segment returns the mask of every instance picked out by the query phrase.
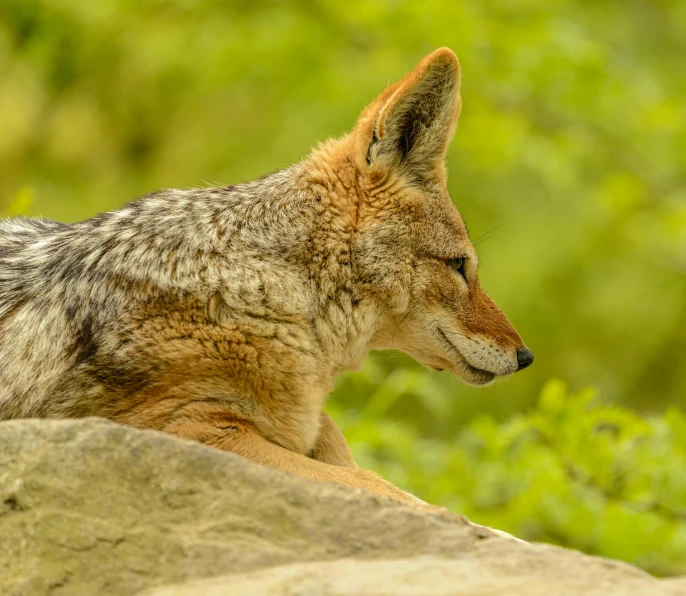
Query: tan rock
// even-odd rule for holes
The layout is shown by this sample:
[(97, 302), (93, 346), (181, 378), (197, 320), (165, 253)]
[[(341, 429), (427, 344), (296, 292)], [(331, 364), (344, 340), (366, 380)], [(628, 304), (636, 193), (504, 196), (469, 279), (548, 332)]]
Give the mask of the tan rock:
[(180, 594), (356, 594), (467, 594), (458, 591), (467, 579), (484, 594), (517, 594), (520, 588), (530, 595), (555, 585), (554, 594), (588, 594), (587, 587), (610, 585), (616, 594), (634, 594), (640, 588), (647, 594), (677, 594), (678, 582), (661, 582), (630, 566), (548, 546), (522, 544), (478, 529), (459, 516), (431, 517), (364, 492), (333, 485), (317, 484), (271, 470), (235, 456), (152, 431), (140, 431), (97, 419), (68, 421), (31, 420), (0, 422), (0, 593), (4, 596), (58, 595), (128, 595), (167, 584), (177, 584), (221, 576), (198, 588), (192, 584), (174, 588)]
[(685, 594), (686, 584), (657, 583), (653, 578), (628, 576), (618, 581), (616, 567), (607, 568), (605, 574), (597, 568), (576, 578), (559, 565), (541, 573), (517, 567), (517, 553), (508, 553), (512, 566), (494, 566), (491, 558), (446, 559), (433, 556), (383, 561), (340, 560), (329, 562), (298, 563), (270, 568), (252, 573), (226, 576), (149, 590), (144, 596), (270, 596), (303, 595), (340, 596), (590, 596), (661, 596)]

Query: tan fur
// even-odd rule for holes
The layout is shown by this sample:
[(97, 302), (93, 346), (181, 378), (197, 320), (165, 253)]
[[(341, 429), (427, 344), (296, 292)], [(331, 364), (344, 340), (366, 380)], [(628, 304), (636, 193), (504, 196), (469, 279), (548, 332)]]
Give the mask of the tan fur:
[(515, 329), (478, 284), (477, 257), (462, 220), (447, 192), (444, 156), (460, 111), (458, 61), (446, 47), (426, 57), (413, 71), (387, 89), (364, 110), (351, 134), (322, 144), (298, 165), (260, 180), (229, 188), (157, 192), (114, 212), (72, 225), (18, 219), (0, 224), (0, 418), (31, 416), (57, 417), (97, 415), (142, 428), (158, 429), (242, 455), (260, 463), (319, 481), (330, 481), (366, 489), (419, 507), (423, 503), (370, 472), (358, 469), (340, 430), (321, 409), (338, 373), (359, 367), (370, 349), (400, 348), (431, 369), (452, 369), (469, 384), (484, 384), (518, 370), (518, 353), (526, 349)]

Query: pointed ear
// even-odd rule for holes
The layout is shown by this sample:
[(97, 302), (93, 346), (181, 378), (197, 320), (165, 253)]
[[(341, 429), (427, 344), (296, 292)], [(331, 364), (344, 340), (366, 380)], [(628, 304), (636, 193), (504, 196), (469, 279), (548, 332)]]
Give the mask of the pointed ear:
[(460, 71), (456, 55), (449, 48), (441, 48), (424, 58), (415, 69), (398, 82), (388, 87), (362, 114), (354, 130), (356, 150), (362, 164), (375, 168), (394, 168), (418, 181), (426, 181), (445, 177), (444, 158), (448, 145), (453, 135), (460, 107), (459, 89)]

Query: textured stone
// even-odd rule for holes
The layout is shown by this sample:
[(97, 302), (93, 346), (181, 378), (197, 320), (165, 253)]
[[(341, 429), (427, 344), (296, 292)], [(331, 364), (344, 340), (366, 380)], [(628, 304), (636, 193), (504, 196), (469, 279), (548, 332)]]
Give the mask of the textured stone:
[[(150, 594), (410, 594), (426, 583), (424, 594), (466, 594), (465, 582), (474, 581), (471, 594), (537, 594), (555, 585), (555, 594), (588, 594), (590, 588), (607, 585), (607, 594), (686, 594), (677, 581), (659, 581), (627, 565), (544, 545), (529, 545), (493, 535), (458, 516), (428, 516), (365, 492), (334, 485), (318, 484), (262, 467), (236, 456), (152, 431), (140, 431), (97, 419), (69, 421), (31, 420), (0, 422), (0, 593), (4, 595), (131, 594), (148, 589)], [(209, 585), (194, 586), (193, 581), (211, 577)]]
[(685, 594), (686, 584), (665, 582), (661, 585), (651, 578), (627, 576), (618, 581), (617, 567), (609, 567), (606, 573), (597, 570), (576, 577), (559, 564), (550, 568), (536, 566), (535, 572), (522, 563), (517, 554), (508, 550), (500, 555), (508, 557), (509, 565), (496, 565), (490, 556), (486, 557), (447, 559), (433, 556), (381, 561), (340, 560), (329, 562), (299, 563), (275, 567), (251, 573), (227, 576), (150, 590), (144, 596), (274, 596), (297, 595), (340, 596), (520, 596), (644, 596)]

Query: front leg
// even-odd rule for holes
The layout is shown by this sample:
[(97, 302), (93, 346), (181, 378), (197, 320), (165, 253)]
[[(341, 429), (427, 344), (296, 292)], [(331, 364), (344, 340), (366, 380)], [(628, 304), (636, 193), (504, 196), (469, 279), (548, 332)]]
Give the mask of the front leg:
[(354, 458), (343, 434), (331, 417), (322, 411), (321, 416), (320, 431), (316, 442), (312, 450), (309, 454), (310, 458), (332, 465), (339, 466), (357, 468)]
[[(161, 429), (182, 438), (194, 440), (219, 449), (236, 453), (257, 463), (299, 476), (321, 482), (332, 482), (363, 489), (379, 495), (383, 495), (431, 513), (444, 512), (438, 508), (430, 506), (416, 497), (400, 489), (371, 471), (364, 470), (349, 466), (332, 465), (289, 450), (265, 439), (250, 421), (238, 419), (231, 411), (215, 402), (193, 402)], [(339, 441), (332, 441), (339, 446), (337, 452), (339, 460), (342, 456)], [(326, 434), (329, 440), (333, 433)], [(327, 428), (330, 432), (332, 427), (327, 424)]]

